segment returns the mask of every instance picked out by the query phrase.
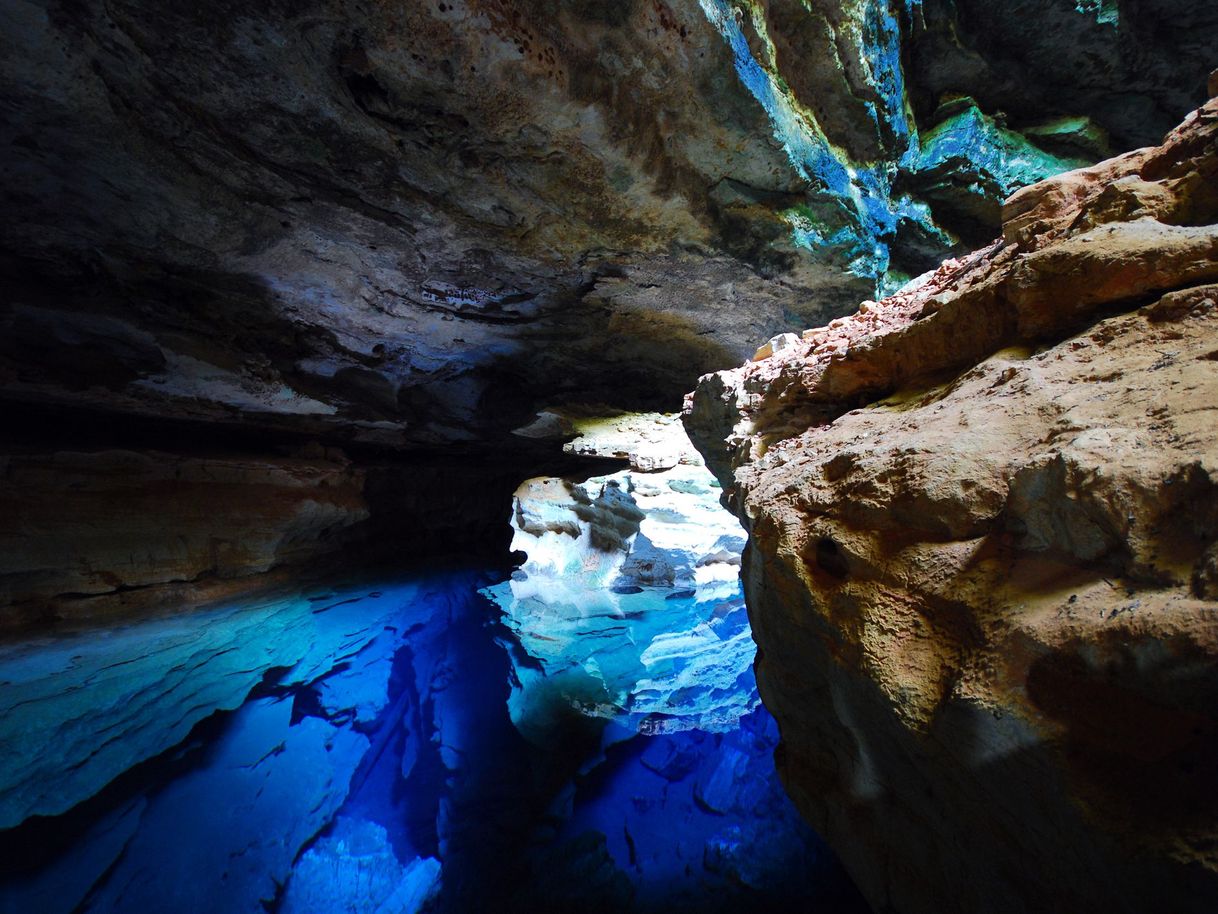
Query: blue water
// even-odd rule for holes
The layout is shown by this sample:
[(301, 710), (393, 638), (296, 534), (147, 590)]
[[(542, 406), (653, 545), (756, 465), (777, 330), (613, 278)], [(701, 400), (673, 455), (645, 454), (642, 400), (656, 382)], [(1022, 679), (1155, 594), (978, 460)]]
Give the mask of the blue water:
[(8, 914), (71, 912), (367, 912), (772, 910), (850, 912), (865, 910), (832, 855), (796, 815), (773, 773), (776, 725), (762, 708), (747, 714), (728, 732), (625, 733), (606, 720), (573, 713), (554, 742), (542, 749), (522, 738), (507, 713), (513, 673), (498, 608), (477, 593), (501, 578), (479, 570), (452, 570), (362, 586), (322, 587), (125, 628), (0, 647), (0, 811), (8, 828), (0, 832), (0, 910)]

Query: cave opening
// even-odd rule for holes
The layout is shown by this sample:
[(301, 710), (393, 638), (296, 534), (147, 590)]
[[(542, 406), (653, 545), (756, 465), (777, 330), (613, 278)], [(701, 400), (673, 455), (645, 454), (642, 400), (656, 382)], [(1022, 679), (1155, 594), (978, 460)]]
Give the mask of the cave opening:
[(1185, 0), (464, 0), (153, 3), (148, 0), (4, 0), (0, 14), (0, 914), (416, 914), (793, 910), (844, 914), (1213, 913), (1218, 896), (1218, 420), (1218, 4)]

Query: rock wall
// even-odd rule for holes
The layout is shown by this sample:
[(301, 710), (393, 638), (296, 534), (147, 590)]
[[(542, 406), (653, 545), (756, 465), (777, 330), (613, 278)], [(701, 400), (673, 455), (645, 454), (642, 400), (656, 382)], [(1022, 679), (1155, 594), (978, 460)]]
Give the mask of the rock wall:
[(352, 451), (268, 435), (255, 446), (214, 435), (201, 443), (196, 436), (167, 435), (153, 447), (121, 430), (109, 443), (93, 440), (68, 425), (77, 442), (15, 442), (0, 454), (0, 631), (55, 627), (66, 629), (167, 612), (280, 587), (301, 576), (390, 565), (416, 565), (452, 550), (454, 541), (464, 541), (464, 552), (501, 565), (509, 539), (501, 524), (524, 466), (567, 470), (597, 462), (525, 450), (533, 459), (506, 460), (495, 466), (425, 454), (405, 455), (368, 449)]
[(16, 0), (0, 14), (4, 226), (0, 227), (0, 391), (7, 400), (236, 424), (277, 425), (398, 446), (461, 446), (506, 436), (540, 404), (574, 399), (631, 408), (672, 408), (699, 373), (736, 364), (761, 337), (822, 321), (936, 264), (961, 241), (995, 233), (998, 201), (1017, 186), (1103, 156), (1108, 140), (1125, 149), (1172, 126), (1164, 115), (1200, 103), (1218, 18), (1206, 5), (1163, 0), (1132, 12), (1065, 0), (1027, 0), (1010, 7), (944, 0), (893, 2), (448, 0), (397, 5), (328, 0), (263, 9), (228, 0), (202, 8), (124, 1)]
[(1208, 911), (1218, 902), (1217, 810), (1210, 782), (1218, 760), (1218, 588), (1218, 433), (1218, 98), (1188, 117), (1163, 143), (1026, 188), (1004, 203), (1003, 239), (800, 339), (777, 339), (742, 368), (701, 378), (684, 419), (751, 538), (744, 564), (762, 697), (782, 727), (779, 767), (800, 808), (837, 849), (877, 912)]
[[(1154, 11), (1032, 0), (1003, 15), (969, 2), (473, 0), (394, 4), (331, 0), (258, 8), (229, 0), (204, 7), (92, 0), (15, 0), (0, 10), (0, 208), (0, 398), (9, 475), (0, 485), (11, 521), (0, 598), (20, 603), (0, 624), (153, 605), (174, 588), (193, 600), (201, 582), (255, 581), (270, 568), (398, 538), (401, 552), (415, 551), (425, 516), (433, 549), (452, 531), (483, 539), (516, 480), (546, 472), (556, 453), (519, 434), (544, 406), (600, 402), (616, 408), (672, 409), (699, 374), (738, 363), (761, 338), (832, 317), (998, 230), (998, 200), (1016, 187), (1139, 142), (1167, 111), (1198, 101), (1218, 16), (1183, 0), (1156, 0)], [(336, 456), (308, 469), (295, 458), (301, 447)], [(71, 601), (109, 589), (122, 600)]]
[[(408, 581), (386, 581), (381, 589), (285, 589), (257, 600), (229, 603), (214, 609), (59, 638), (8, 642), (0, 651), (3, 743), (9, 748), (0, 767), (0, 907), (7, 911), (263, 911), (293, 881), (284, 903), (290, 911), (398, 901), (397, 910), (417, 911), (438, 881), (438, 865), (425, 850), (399, 864), (372, 823), (350, 814), (334, 823), (336, 813), (358, 792), (392, 740), (419, 746), (454, 738), (438, 721), (421, 717), (435, 705), (447, 646), (443, 630), (475, 600), (474, 589), (485, 577), (467, 572), (448, 572)], [(417, 668), (395, 669), (394, 660), (410, 643), (420, 656)], [(331, 878), (319, 886), (318, 867)], [(327, 840), (311, 843), (330, 825)]]
[(0, 479), (0, 513), (11, 520), (0, 533), (0, 604), (15, 604), (4, 617), (3, 624), (43, 621), (58, 614), (79, 618), (160, 601), (199, 583), (198, 592), (222, 593), (226, 582), (319, 557), (330, 540), (369, 517), (364, 495), (365, 475), (336, 453), (309, 458), (256, 459), (187, 457), (168, 453), (107, 450), (12, 456), (4, 459)]

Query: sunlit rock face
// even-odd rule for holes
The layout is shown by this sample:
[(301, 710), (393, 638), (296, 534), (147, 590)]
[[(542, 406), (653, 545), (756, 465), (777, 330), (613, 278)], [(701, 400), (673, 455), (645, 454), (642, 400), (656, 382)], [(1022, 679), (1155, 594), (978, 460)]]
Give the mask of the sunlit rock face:
[(630, 470), (577, 482), (547, 476), (523, 482), (514, 497), (512, 549), (528, 556), (510, 580), (487, 591), (504, 610), (504, 623), (514, 635), (513, 649), (519, 651), (511, 708), (513, 719), (523, 733), (543, 745), (576, 714), (610, 720), (632, 731), (667, 732), (694, 728), (709, 732), (736, 730), (740, 718), (758, 705), (751, 669), (754, 649), (739, 584), (740, 554), (745, 541), (734, 519), (718, 505), (719, 485), (692, 448), (676, 416), (649, 414), (581, 422), (581, 435), (566, 447), (584, 454), (627, 456), (634, 465)]
[(1218, 904), (1217, 810), (1210, 777), (1217, 757), (1218, 633), (1215, 570), (1218, 373), (1218, 102), (1216, 97), (1155, 146), (1023, 189), (1005, 203), (1003, 239), (908, 288), (740, 368), (701, 379), (685, 421), (750, 535), (743, 574), (759, 648), (758, 679), (763, 697), (783, 728), (780, 769), (797, 804), (840, 852), (874, 907), (913, 912), (1071, 910), (1204, 912)]

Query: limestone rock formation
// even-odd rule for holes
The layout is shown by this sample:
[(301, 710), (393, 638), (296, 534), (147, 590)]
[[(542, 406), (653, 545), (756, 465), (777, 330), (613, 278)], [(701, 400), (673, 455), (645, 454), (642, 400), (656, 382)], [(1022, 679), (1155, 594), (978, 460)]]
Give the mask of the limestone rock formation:
[(1005, 202), (1003, 239), (825, 327), (805, 332), (802, 342), (739, 368), (701, 379), (684, 419), (750, 536), (744, 564), (762, 696), (782, 727), (779, 767), (800, 808), (837, 850), (878, 912), (1210, 911), (1218, 901), (1218, 811), (1211, 783), (1218, 755), (1218, 295), (1218, 98), (1192, 114), (1160, 144), (1025, 188)]
[(698, 729), (707, 732), (731, 731), (759, 704), (751, 673), (753, 646), (739, 585), (740, 555), (745, 540), (730, 516), (718, 504), (719, 486), (691, 446), (676, 415), (629, 414), (574, 420), (578, 436), (565, 447), (579, 453), (628, 458), (632, 469), (579, 481), (549, 476), (525, 480), (514, 494), (512, 549), (527, 557), (511, 579), (487, 589), (486, 594), (502, 608), (514, 658), (513, 694), (509, 702), (513, 721), (525, 736), (542, 746), (554, 742), (578, 715), (615, 722), (624, 734)]
[[(231, 0), (201, 5), (15, 0), (0, 10), (0, 208), (0, 402), (14, 477), (0, 477), (23, 531), (46, 524), (20, 488), (30, 465), (58, 465), (85, 482), (93, 534), (82, 536), (83, 517), (7, 552), (0, 600), (20, 603), (2, 622), (72, 618), (155, 604), (170, 583), (195, 600), (206, 580), (256, 584), (264, 570), (411, 533), (392, 519), (418, 513), (437, 519), (429, 542), (440, 543), (458, 490), (495, 494), (460, 506), (478, 518), (466, 532), (481, 535), (521, 477), (550, 471), (523, 429), (544, 405), (601, 402), (616, 408), (672, 410), (697, 376), (748, 357), (758, 341), (832, 317), (996, 231), (998, 199), (1013, 188), (1166, 130), (1163, 114), (1200, 101), (1218, 20), (1208, 5), (1165, 0), (1133, 10), (1067, 0), (1027, 0), (1008, 13), (972, 0), (875, 3), (805, 0), (444, 0), (389, 5), (323, 0), (262, 8)], [(253, 483), (294, 476), (301, 446), (329, 455), (343, 479), (312, 506), (299, 483)], [(443, 466), (492, 459), (536, 468), (469, 485), (434, 485)], [(209, 486), (191, 473), (219, 461), (248, 479), (244, 490), (217, 485), (214, 530), (197, 520)], [(247, 544), (227, 520), (239, 490), (276, 504)], [(156, 478), (165, 516), (151, 519), (122, 496)], [(123, 537), (107, 535), (131, 511)]]
[[(361, 893), (365, 863), (388, 907), (422, 905), (440, 858), (449, 910), (486, 909), (483, 886), (528, 894), (549, 862), (586, 896), (589, 870), (610, 890), (664, 852), (669, 809), (694, 822), (669, 886), (719, 895), (724, 911), (761, 887), (808, 898), (814, 856), (764, 770), (774, 728), (754, 704), (747, 623), (735, 585), (739, 532), (704, 524), (715, 490), (704, 469), (666, 451), (667, 421), (616, 432), (580, 426), (578, 405), (669, 411), (698, 376), (758, 354), (756, 366), (702, 395), (692, 425), (736, 507), (767, 503), (765, 468), (810, 429), (921, 415), (940, 403), (841, 417), (862, 403), (989, 363), (998, 349), (1103, 331), (1105, 343), (1001, 365), (1013, 436), (975, 448), (977, 500), (958, 498), (945, 448), (970, 441), (921, 419), (936, 472), (906, 456), (893, 495), (858, 493), (855, 510), (900, 520), (914, 559), (875, 560), (863, 521), (821, 514), (808, 568), (787, 580), (752, 562), (749, 586), (806, 597), (804, 574), (869, 607), (858, 556), (870, 557), (886, 594), (911, 593), (927, 552), (964, 602), (983, 586), (949, 574), (971, 541), (995, 537), (969, 572), (1047, 599), (1016, 559), (1027, 553), (1083, 576), (1070, 612), (1106, 607), (1104, 586), (1144, 601), (1105, 623), (1135, 647), (1126, 680), (1147, 711), (1128, 717), (1188, 743), (1197, 709), (1179, 704), (1209, 660), (1202, 626), (1160, 620), (1159, 592), (1176, 594), (1182, 620), (1210, 605), (1218, 577), (1206, 505), (1209, 464), (1158, 455), (1095, 483), (1077, 474), (1147, 434), (1208, 442), (1203, 410), (1105, 419), (1129, 398), (1076, 403), (1081, 430), (1043, 461), (1037, 422), (1072, 399), (1018, 401), (1018, 371), (1039, 372), (1049, 392), (1087, 357), (1097, 384), (1175, 377), (1204, 404), (1206, 361), (1193, 363), (1214, 259), (1210, 108), (1160, 151), (1140, 152), (1012, 198), (1005, 242), (808, 341), (794, 337), (999, 232), (1000, 199), (1019, 186), (1158, 138), (1172, 113), (1200, 103), (1218, 28), (1213, 4), (1173, 0), (464, 0), (153, 3), (148, 0), (6, 0), (0, 21), (0, 745), (0, 817), (5, 889), (21, 910), (190, 909), (260, 912), (279, 904), (310, 908)], [(1020, 751), (1069, 755), (1043, 782), (1114, 818), (1108, 732), (1088, 729), (1098, 655), (1073, 620), (1011, 628), (984, 614), (960, 624), (951, 602), (923, 627), (921, 610), (808, 644), (762, 613), (765, 687), (781, 711), (780, 670), (826, 645), (877, 668), (877, 681), (845, 675), (835, 712), (896, 719), (880, 749), (788, 731), (788, 768), (859, 778), (857, 794), (826, 792), (836, 815), (885, 818), (880, 787), (932, 778), (915, 757), (940, 708), (985, 708), (975, 728), (979, 757), (998, 766), (993, 725)], [(574, 772), (605, 747), (569, 757), (528, 746), (501, 710), (513, 667), (490, 637), (480, 573), (417, 589), (321, 588), (329, 567), (504, 549), (512, 490), (527, 477), (515, 523), (536, 564), (508, 587), (522, 689), (579, 668), (607, 719), (697, 724), (676, 734), (633, 734), (622, 794), (657, 801), (648, 808), (573, 810)], [(1186, 834), (1164, 805), (1135, 838), (1208, 863), (1205, 826)], [(994, 659), (1040, 665), (1024, 691), (1043, 716), (1016, 733), (1015, 698), (983, 673)], [(534, 591), (579, 568), (548, 643), (531, 624), (551, 606)], [(1084, 869), (1110, 860), (1083, 820), (1058, 816)], [(892, 868), (943, 865), (911, 825), (917, 852), (899, 864), (859, 843), (850, 854)], [(765, 836), (797, 852), (768, 869), (734, 835)], [(1198, 658), (1173, 687), (1153, 670), (1192, 649)], [(605, 666), (572, 661), (577, 636), (604, 646)], [(853, 465), (836, 463), (820, 497), (833, 504)], [(1107, 311), (1149, 305), (1125, 330)], [(1180, 517), (1147, 509), (1169, 487)], [(730, 734), (708, 733), (718, 715), (747, 722)], [(990, 781), (958, 792), (985, 809)], [(1152, 361), (1140, 328), (1150, 318), (1160, 338)], [(1016, 781), (1000, 803), (1036, 805)], [(394, 800), (370, 816), (369, 783)], [(779, 534), (758, 519), (759, 557)], [(971, 379), (941, 395), (944, 417)], [(572, 822), (604, 834), (557, 836)]]
[(176, 585), (205, 578), (213, 591), (222, 591), (224, 581), (315, 556), (321, 543), (369, 517), (364, 495), (367, 475), (336, 452), (274, 461), (219, 457), (186, 457), (153, 451), (63, 451), (50, 456), (21, 454), (6, 459), (0, 481), (0, 511), (9, 521), (0, 532), (0, 602), (18, 605), (3, 622), (38, 621), (54, 595), (74, 594), (83, 614), (97, 614), (101, 603), (86, 598), (109, 593), (119, 602), (137, 603), (137, 599), (169, 600)]
[(1020, 184), (1100, 156), (1107, 138), (1125, 148), (1169, 127), (1164, 115), (1200, 101), (1218, 17), (1203, 4), (1158, 0), (1153, 13), (1045, 0), (1007, 11), (979, 2), (876, 3), (779, 0), (668, 2), (473, 0), (370, 6), (335, 0), (265, 10), (230, 1), (201, 8), (145, 4), (17, 0), (0, 18), (4, 196), (0, 378), (6, 398), (220, 422), (276, 422), (350, 438), (420, 446), (504, 434), (536, 402), (566, 390), (627, 407), (681, 393), (699, 372), (732, 364), (758, 339), (830, 316), (956, 248), (955, 230), (993, 232), (999, 196)]
[(524, 470), (511, 458), (495, 467), (472, 466), (457, 459), (420, 456), (408, 461), (382, 451), (355, 451), (267, 436), (260, 447), (238, 446), (221, 435), (184, 435), (171, 433), (154, 447), (139, 439), (126, 446), (81, 438), (49, 453), (36, 446), (17, 446), (0, 459), (0, 518), (0, 630), (68, 628), (154, 614), (181, 604), (213, 604), (258, 590), (272, 591), (313, 571), (326, 570), (356, 549), (367, 559), (425, 555), (458, 529), (489, 550), (507, 543), (500, 531), (506, 498)]

